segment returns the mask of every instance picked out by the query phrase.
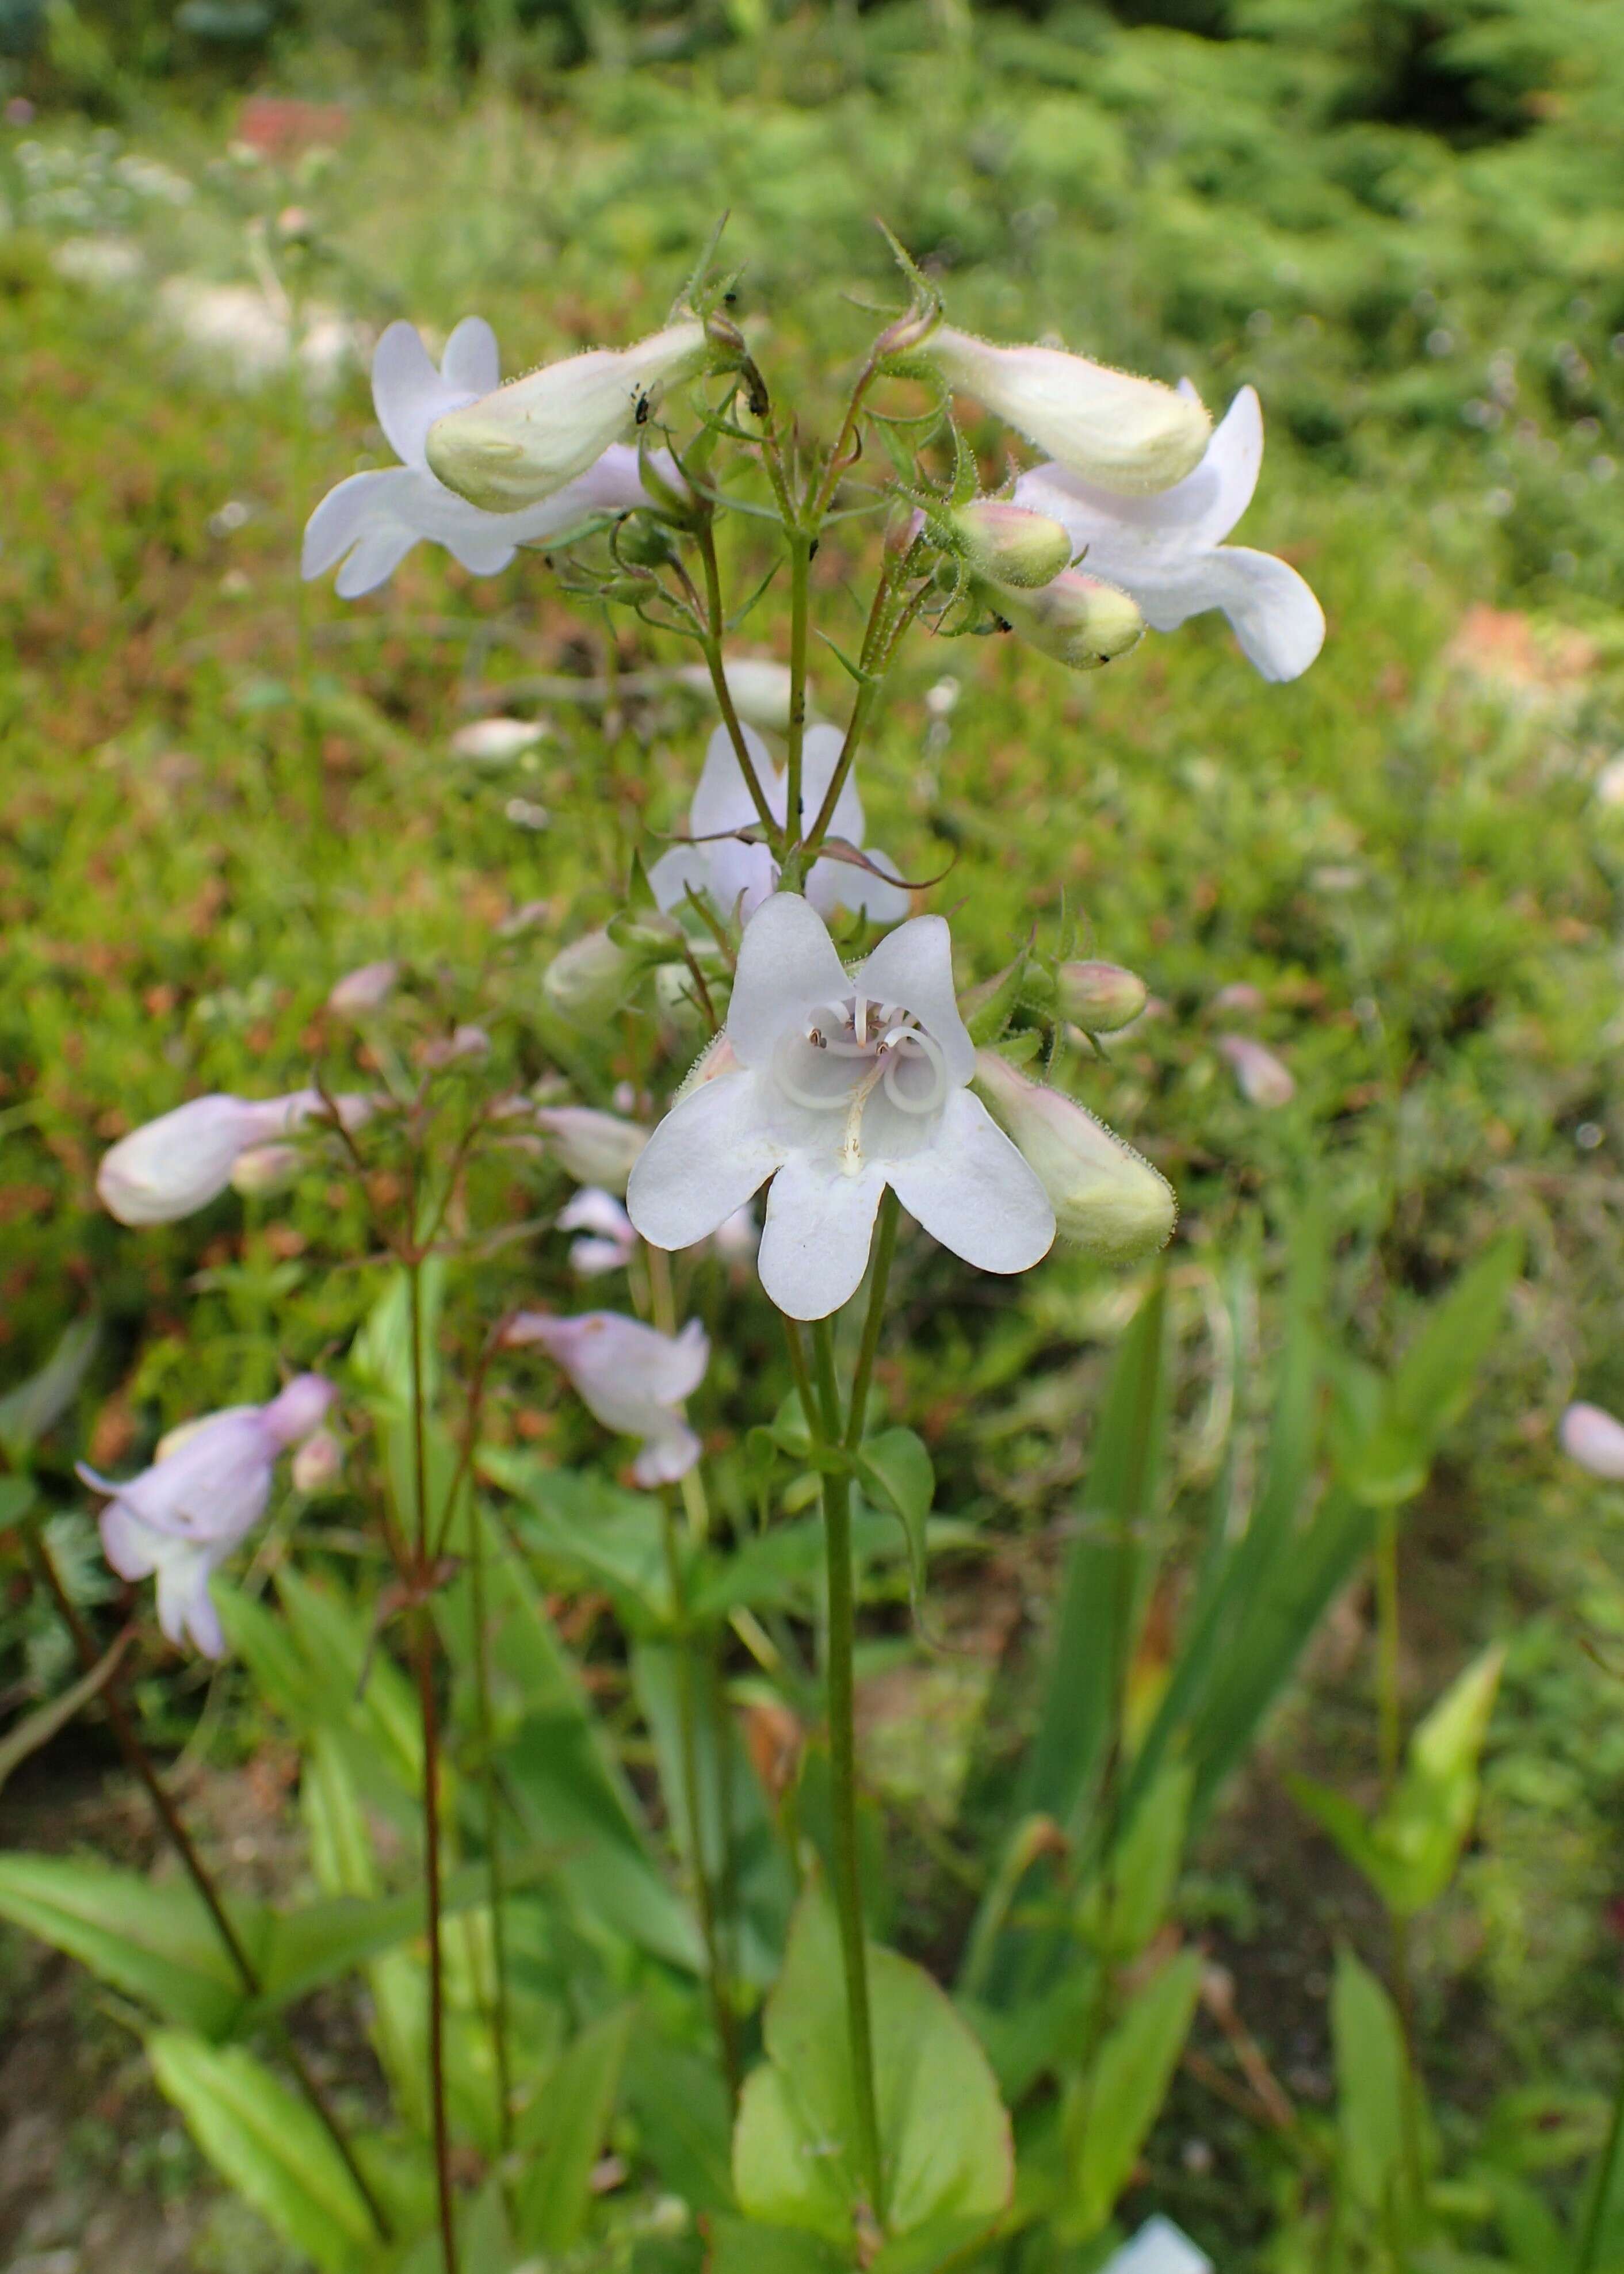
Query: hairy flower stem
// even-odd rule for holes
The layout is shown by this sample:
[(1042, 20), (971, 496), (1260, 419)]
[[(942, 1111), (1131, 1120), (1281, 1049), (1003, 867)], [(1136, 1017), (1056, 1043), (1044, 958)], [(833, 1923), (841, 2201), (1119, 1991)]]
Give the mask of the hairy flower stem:
[(802, 753), (805, 733), (809, 563), (816, 536), (797, 525), (787, 528), (791, 572), (790, 697), (786, 742), (786, 829), (791, 846), (799, 843), (802, 832)]
[(868, 1402), (884, 1313), (890, 1275), (897, 1242), (900, 1209), (895, 1192), (887, 1186), (880, 1202), (876, 1245), (871, 1269), (869, 1295), (850, 1399), (845, 1440), (847, 1449), (854, 1452), (861, 1444), (866, 1421)]
[[(445, 2274), (458, 2274), (444, 2055), (444, 2001), (440, 1827), (439, 1723), (434, 1682), (434, 1630), (431, 1611), (423, 1604), (415, 1615), (415, 1653), (424, 1751), (425, 1861), (429, 1976), (429, 2045), (433, 2136), (439, 2217)], [(430, 1555), (421, 1257), (414, 1251), (407, 1263), (417, 1555), (419, 1585), (428, 1584)]]
[[(883, 2171), (875, 2081), (870, 2006), (857, 1834), (853, 1663), (854, 1598), (849, 1476), (844, 1470), (826, 1470), (823, 1481), (828, 1593), (826, 1681), (831, 1789), (833, 1890), (840, 1931), (860, 2168), (875, 2218), (883, 2213)], [(820, 1412), (816, 1433), (825, 1449), (841, 1442), (840, 1409), (830, 1321), (816, 1321), (813, 1331)]]
[[(248, 1996), (257, 2001), (263, 1994), (263, 1982), (231, 1922), (222, 1899), (124, 1706), (116, 1675), (101, 1692), (102, 1704), (124, 1764), (145, 1788), (160, 1824), (202, 1901)], [(279, 2048), (307, 2102), (329, 2135), (366, 2207), (379, 2237), (387, 2241), (393, 2234), (389, 2221), (358, 2164), (343, 2127), (283, 2022), (278, 2016), (270, 2023)], [(65, 1624), (85, 1672), (99, 1664), (94, 1641), (64, 1586), (45, 1541), (36, 1529), (30, 1532), (29, 1547), (36, 1571)]]
[(709, 514), (701, 518), (695, 531), (704, 577), (706, 635), (702, 644), (722, 718), (768, 843), (781, 855), (786, 835), (775, 820), (754, 763), (726, 681), (722, 652), (726, 620), (713, 528)]

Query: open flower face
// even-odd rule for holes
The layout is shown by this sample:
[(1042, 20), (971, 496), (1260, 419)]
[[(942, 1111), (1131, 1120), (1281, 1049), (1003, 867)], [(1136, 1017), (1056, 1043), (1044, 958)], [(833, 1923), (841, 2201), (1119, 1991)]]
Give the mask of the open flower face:
[(308, 581), (339, 565), (335, 589), (342, 599), (356, 599), (386, 583), (415, 544), (423, 539), (443, 545), (470, 574), (493, 575), (510, 564), (518, 546), (559, 537), (595, 513), (629, 511), (647, 503), (635, 448), (618, 446), (596, 454), (574, 481), (521, 512), (483, 511), (445, 486), (429, 467), (426, 438), (436, 420), (479, 400), (500, 385), (500, 365), (495, 335), (483, 320), (469, 317), (454, 329), (437, 368), (414, 327), (402, 320), (387, 327), (373, 355), (372, 388), (378, 421), (402, 463), (354, 474), (333, 489), (314, 510), (305, 531), (301, 572)]
[(992, 1272), (1019, 1272), (1039, 1261), (1052, 1243), (1056, 1219), (1040, 1179), (967, 1088), (976, 1055), (956, 1005), (947, 923), (931, 915), (903, 923), (852, 974), (846, 971), (818, 913), (798, 895), (778, 893), (763, 903), (745, 930), (726, 1033), (733, 1064), (689, 1088), (655, 1131), (629, 1181), (628, 1211), (642, 1236), (663, 1248), (682, 1248), (709, 1235), (772, 1178), (757, 1266), (767, 1294), (788, 1316), (816, 1320), (835, 1310), (853, 1294), (865, 1272), (878, 1202), (887, 1185), (927, 1231), (966, 1261)]
[(1223, 543), (1252, 501), (1259, 472), (1264, 441), (1260, 409), (1255, 391), (1248, 386), (1238, 392), (1197, 468), (1177, 485), (1154, 495), (1124, 498), (1058, 463), (1042, 465), (1020, 477), (1014, 494), (1019, 503), (1051, 516), (1064, 526), (1091, 573), (1129, 592), (1153, 629), (1170, 631), (1195, 614), (1215, 609), (1226, 614), (1247, 657), (1266, 679), (1282, 682), (1302, 674), (1317, 657), (1326, 634), (1323, 611), (1305, 581), (1288, 563), (1267, 553)]
[[(728, 731), (722, 726), (713, 733), (688, 817), (693, 843), (674, 846), (652, 865), (649, 880), (662, 910), (678, 909), (690, 890), (707, 897), (720, 914), (748, 919), (776, 890), (778, 870), (769, 847), (726, 833), (752, 828), (759, 820)], [(807, 899), (825, 916), (844, 907), (881, 923), (895, 922), (908, 913), (909, 897), (904, 885), (845, 862), (823, 857), (814, 863), (807, 881)], [(816, 819), (838, 764), (844, 736), (832, 726), (816, 726), (805, 733), (802, 762), (802, 832)], [(747, 726), (743, 736), (775, 819), (783, 824), (787, 811), (787, 777), (774, 769), (763, 739)], [(861, 850), (866, 817), (853, 778), (849, 773), (834, 809), (830, 834)], [(893, 866), (883, 854), (868, 854), (876, 867), (889, 870)]]

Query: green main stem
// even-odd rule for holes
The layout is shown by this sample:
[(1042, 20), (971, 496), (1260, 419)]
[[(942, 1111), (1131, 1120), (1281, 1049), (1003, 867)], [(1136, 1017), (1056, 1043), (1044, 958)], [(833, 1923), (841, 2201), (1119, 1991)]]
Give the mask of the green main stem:
[[(876, 2220), (883, 2215), (883, 2171), (874, 2071), (873, 2038), (857, 1834), (854, 1710), (854, 1596), (849, 1475), (831, 1469), (823, 1480), (828, 1588), (826, 1679), (831, 1788), (832, 1881), (841, 1941), (859, 2158), (862, 2179)], [(831, 1449), (841, 1441), (839, 1402), (830, 1321), (823, 1319), (813, 1329), (822, 1442)]]
[(787, 531), (791, 571), (791, 613), (790, 695), (786, 743), (786, 831), (791, 843), (798, 843), (803, 835), (802, 790), (802, 760), (807, 702), (807, 668), (809, 562), (815, 538), (799, 526)]

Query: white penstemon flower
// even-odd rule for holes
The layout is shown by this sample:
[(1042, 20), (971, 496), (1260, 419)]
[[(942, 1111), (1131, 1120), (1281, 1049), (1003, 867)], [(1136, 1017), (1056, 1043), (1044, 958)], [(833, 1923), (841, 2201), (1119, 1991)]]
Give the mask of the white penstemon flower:
[(127, 1580), (155, 1576), (159, 1623), (167, 1638), (178, 1645), (187, 1639), (212, 1659), (223, 1655), (224, 1639), (209, 1591), (210, 1579), (260, 1519), (267, 1504), (275, 1463), (282, 1452), (316, 1438), (335, 1393), (320, 1375), (297, 1375), (269, 1404), (227, 1408), (166, 1437), (153, 1465), (132, 1480), (115, 1483), (80, 1464), (78, 1473), (88, 1486), (110, 1496), (99, 1518), (104, 1554), (114, 1570)]
[(1269, 681), (1287, 681), (1304, 673), (1320, 652), (1327, 630), (1323, 613), (1310, 586), (1289, 564), (1267, 553), (1223, 542), (1251, 503), (1260, 470), (1264, 432), (1256, 391), (1242, 388), (1193, 471), (1158, 494), (1124, 498), (1063, 463), (1043, 464), (1019, 477), (1015, 501), (1062, 523), (1092, 573), (1129, 593), (1153, 629), (1168, 632), (1197, 614), (1219, 609), (1229, 618), (1246, 658)]
[[(728, 731), (719, 727), (712, 735), (688, 817), (692, 843), (674, 845), (652, 865), (648, 880), (663, 911), (679, 909), (690, 889), (705, 895), (723, 915), (748, 919), (777, 888), (778, 867), (769, 847), (728, 833), (756, 826), (758, 817)], [(907, 914), (910, 898), (905, 885), (846, 862), (826, 857), (815, 861), (807, 880), (806, 897), (825, 916), (844, 907), (880, 923), (892, 923)], [(845, 739), (838, 728), (816, 725), (803, 738), (801, 835), (816, 820), (833, 777)], [(787, 777), (774, 768), (762, 738), (746, 726), (742, 734), (774, 818), (782, 825), (786, 817)], [(849, 773), (834, 809), (829, 834), (861, 851), (866, 819), (853, 779)], [(876, 869), (893, 869), (886, 855), (868, 854)]]
[(703, 1449), (684, 1418), (683, 1401), (698, 1389), (709, 1362), (710, 1343), (699, 1321), (689, 1321), (675, 1337), (622, 1314), (599, 1311), (569, 1317), (520, 1312), (507, 1323), (501, 1340), (509, 1347), (540, 1344), (564, 1371), (584, 1404), (605, 1427), (642, 1441), (632, 1468), (635, 1480), (643, 1487), (678, 1481), (696, 1463)]
[(771, 1178), (757, 1269), (768, 1296), (787, 1315), (808, 1321), (830, 1314), (854, 1293), (866, 1269), (876, 1210), (887, 1186), (927, 1231), (968, 1263), (999, 1273), (1021, 1271), (1041, 1259), (1055, 1238), (1055, 1214), (1040, 1180), (968, 1088), (976, 1058), (954, 996), (949, 928), (939, 916), (916, 917), (893, 931), (854, 972), (846, 972), (821, 917), (800, 895), (775, 893), (746, 927), (725, 1034), (712, 1051), (726, 1066), (691, 1083), (652, 1134), (629, 1179), (628, 1211), (642, 1236), (660, 1248), (683, 1248), (710, 1234)]
[(339, 565), (335, 588), (341, 599), (357, 599), (386, 583), (415, 545), (424, 539), (444, 546), (470, 574), (493, 575), (510, 564), (519, 546), (560, 536), (594, 514), (631, 511), (648, 503), (635, 448), (608, 446), (592, 453), (573, 480), (519, 511), (485, 511), (440, 481), (426, 456), (426, 439), (435, 422), (487, 395), (500, 385), (500, 365), (495, 335), (482, 319), (468, 318), (453, 330), (437, 369), (415, 328), (402, 320), (391, 324), (377, 342), (372, 387), (378, 420), (402, 464), (359, 472), (341, 482), (317, 505), (305, 531), (301, 572), (308, 581)]
[[(139, 1127), (113, 1146), (100, 1163), (95, 1185), (102, 1204), (116, 1219), (132, 1228), (177, 1221), (199, 1210), (227, 1189), (242, 1162), (255, 1155), (274, 1155), (278, 1174), (289, 1169), (292, 1148), (274, 1142), (327, 1112), (320, 1093), (304, 1090), (263, 1101), (244, 1100), (224, 1093), (199, 1097)], [(334, 1100), (345, 1129), (357, 1129), (372, 1111), (370, 1099), (348, 1094)], [(260, 1181), (250, 1177), (247, 1188), (256, 1188)]]

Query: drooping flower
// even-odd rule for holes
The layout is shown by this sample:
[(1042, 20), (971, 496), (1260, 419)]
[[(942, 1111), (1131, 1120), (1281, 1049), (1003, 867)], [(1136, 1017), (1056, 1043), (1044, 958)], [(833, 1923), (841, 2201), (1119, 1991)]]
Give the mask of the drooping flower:
[(949, 929), (939, 916), (916, 917), (890, 934), (852, 974), (845, 971), (819, 914), (801, 896), (779, 892), (762, 905), (745, 930), (725, 1034), (653, 1133), (629, 1180), (628, 1211), (643, 1237), (664, 1249), (683, 1248), (709, 1235), (772, 1178), (757, 1266), (767, 1294), (790, 1317), (820, 1319), (850, 1299), (864, 1275), (878, 1202), (887, 1186), (929, 1232), (967, 1262), (997, 1273), (1019, 1272), (1039, 1261), (1053, 1241), (1055, 1216), (1040, 1179), (968, 1088), (976, 1056), (955, 1000)]
[(569, 1265), (578, 1277), (591, 1277), (625, 1268), (635, 1251), (637, 1237), (620, 1200), (601, 1187), (585, 1186), (576, 1192), (554, 1220), (557, 1230), (581, 1233), (569, 1246)]
[[(713, 733), (688, 816), (691, 842), (673, 846), (652, 865), (648, 878), (662, 910), (678, 910), (690, 889), (707, 897), (722, 915), (748, 920), (777, 887), (778, 870), (770, 848), (726, 833), (756, 826), (759, 819), (728, 731), (722, 726)], [(907, 915), (910, 895), (902, 885), (843, 861), (824, 857), (815, 862), (806, 882), (806, 897), (826, 917), (843, 906), (884, 924)], [(802, 761), (802, 831), (816, 820), (834, 773), (845, 738), (834, 727), (816, 726), (804, 734)], [(775, 769), (762, 738), (747, 726), (742, 733), (774, 818), (782, 825), (787, 813), (787, 775)], [(848, 774), (836, 805), (829, 833), (861, 850), (866, 821), (853, 775)], [(872, 852), (866, 856), (882, 869), (895, 871), (886, 856)]]
[(1559, 1437), (1563, 1451), (1590, 1473), (1608, 1481), (1624, 1481), (1624, 1424), (1605, 1410), (1587, 1402), (1575, 1402), (1566, 1408), (1559, 1426)]
[(380, 960), (350, 971), (336, 982), (327, 996), (327, 1008), (344, 1017), (365, 1016), (379, 1009), (393, 992), (400, 975), (400, 964), (393, 960)]
[(674, 1338), (620, 1314), (600, 1312), (566, 1317), (521, 1312), (509, 1321), (501, 1337), (508, 1346), (542, 1345), (566, 1373), (582, 1400), (605, 1427), (643, 1441), (632, 1471), (643, 1486), (676, 1482), (695, 1465), (703, 1448), (684, 1418), (683, 1401), (697, 1389), (709, 1363), (709, 1340), (698, 1321), (689, 1321)]
[(1227, 1034), (1218, 1038), (1217, 1048), (1233, 1069), (1241, 1092), (1251, 1103), (1267, 1109), (1278, 1109), (1290, 1103), (1296, 1093), (1296, 1082), (1289, 1069), (1266, 1045), (1250, 1037)]
[(1288, 563), (1267, 553), (1223, 542), (1252, 501), (1260, 467), (1264, 434), (1258, 395), (1250, 386), (1241, 388), (1193, 472), (1157, 495), (1125, 498), (1063, 463), (1042, 465), (1023, 475), (1016, 485), (1015, 500), (1061, 522), (1091, 571), (1130, 592), (1154, 630), (1170, 631), (1192, 616), (1215, 608), (1226, 614), (1249, 660), (1269, 681), (1287, 681), (1304, 673), (1320, 651), (1326, 630), (1323, 611), (1305, 580)]
[(946, 327), (933, 333), (923, 350), (938, 364), (951, 386), (970, 395), (1061, 463), (1113, 493), (1135, 495), (1162, 491), (1183, 479), (1199, 464), (1210, 432), (1211, 420), (1198, 399), (1162, 384), (1104, 366), (1064, 350), (1034, 345), (999, 346)]
[(1115, 585), (1079, 569), (1070, 568), (1037, 591), (1019, 591), (1002, 586), (987, 595), (996, 613), (1020, 636), (1068, 667), (1078, 670), (1097, 669), (1131, 651), (1143, 636), (1146, 621), (1135, 601)]
[(267, 1504), (275, 1463), (282, 1453), (318, 1434), (335, 1393), (321, 1376), (308, 1373), (294, 1377), (269, 1404), (227, 1408), (166, 1437), (152, 1466), (123, 1484), (104, 1479), (81, 1463), (78, 1473), (88, 1486), (110, 1496), (99, 1518), (104, 1555), (114, 1570), (128, 1580), (155, 1575), (160, 1627), (177, 1646), (186, 1638), (211, 1659), (223, 1655), (224, 1640), (209, 1591), (209, 1579), (259, 1522)]
[(605, 930), (599, 929), (568, 944), (550, 962), (542, 977), (542, 990), (549, 1005), (567, 1023), (583, 1031), (593, 1031), (622, 1005), (642, 967)]
[[(660, 388), (694, 375), (705, 365), (709, 351), (703, 325), (689, 318), (621, 350), (594, 350), (551, 364), (500, 387), (493, 376), (458, 403), (440, 403), (429, 410), (423, 425), (427, 466), (448, 489), (491, 514), (508, 516), (553, 500), (597, 465), (612, 446), (627, 442), (647, 420)], [(665, 477), (678, 486), (681, 479), (667, 458)]]
[[(203, 1208), (227, 1188), (240, 1156), (274, 1141), (327, 1111), (317, 1091), (304, 1090), (263, 1101), (249, 1101), (226, 1094), (212, 1094), (193, 1100), (141, 1126), (113, 1146), (101, 1162), (96, 1181), (99, 1197), (109, 1212), (126, 1226), (142, 1226), (179, 1220)], [(372, 1111), (369, 1099), (349, 1095), (335, 1101), (347, 1129), (359, 1126)]]
[(578, 469), (578, 478), (523, 511), (483, 511), (442, 483), (429, 464), (425, 444), (433, 422), (497, 388), (500, 371), (494, 333), (482, 319), (468, 318), (452, 332), (438, 370), (414, 327), (402, 320), (389, 325), (378, 342), (373, 361), (372, 390), (378, 421), (402, 463), (354, 474), (340, 483), (319, 503), (305, 530), (301, 571), (308, 581), (340, 564), (335, 590), (346, 600), (358, 598), (386, 583), (415, 545), (424, 539), (444, 546), (470, 574), (493, 575), (509, 565), (519, 546), (559, 537), (595, 514), (631, 511), (648, 503), (634, 448), (605, 448)]
[(1058, 1090), (1029, 1078), (994, 1049), (976, 1052), (975, 1085), (1042, 1184), (1053, 1207), (1058, 1235), (1108, 1262), (1123, 1266), (1143, 1261), (1166, 1245), (1177, 1222), (1177, 1204), (1171, 1187), (1159, 1171), (1079, 1103)]
[(638, 1123), (596, 1109), (564, 1106), (538, 1109), (535, 1117), (538, 1126), (552, 1139), (554, 1151), (568, 1174), (581, 1185), (599, 1186), (613, 1194), (624, 1194), (630, 1172), (648, 1140), (649, 1132)]

